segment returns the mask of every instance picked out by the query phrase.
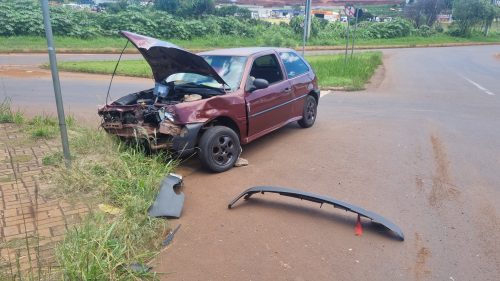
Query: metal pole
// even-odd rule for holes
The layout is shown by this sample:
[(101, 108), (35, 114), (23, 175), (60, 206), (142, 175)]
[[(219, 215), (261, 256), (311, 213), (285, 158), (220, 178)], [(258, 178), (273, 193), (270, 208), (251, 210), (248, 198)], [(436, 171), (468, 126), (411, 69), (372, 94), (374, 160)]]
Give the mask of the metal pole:
[(308, 6), (306, 19), (307, 25), (307, 40), (309, 40), (311, 32), (311, 28), (312, 20), (311, 16), (312, 8), (312, 0), (307, 0), (307, 8)]
[(310, 28), (310, 14), (311, 0), (306, 0), (305, 6), (305, 10), (304, 27), (303, 39), (302, 56), (306, 55), (305, 54), (305, 47), (306, 43), (309, 38)]
[(355, 23), (355, 25), (352, 38), (351, 54), (351, 58), (352, 60), (354, 50), (355, 40), (356, 33), (357, 29), (358, 19), (358, 9), (355, 9), (356, 18)]
[(344, 63), (347, 63), (348, 46), (349, 40), (349, 30), (350, 32), (349, 23), (349, 19), (347, 16), (347, 21), (348, 25), (347, 26), (347, 30), (346, 43), (345, 56)]
[(65, 118), (64, 110), (58, 71), (55, 51), (54, 47), (52, 29), (50, 19), (50, 15), (48, 3), (48, 0), (40, 0), (43, 14), (45, 30), (47, 42), (49, 58), (51, 69), (53, 84), (58, 117), (64, 156), (65, 164), (67, 168), (71, 168), (71, 160)]

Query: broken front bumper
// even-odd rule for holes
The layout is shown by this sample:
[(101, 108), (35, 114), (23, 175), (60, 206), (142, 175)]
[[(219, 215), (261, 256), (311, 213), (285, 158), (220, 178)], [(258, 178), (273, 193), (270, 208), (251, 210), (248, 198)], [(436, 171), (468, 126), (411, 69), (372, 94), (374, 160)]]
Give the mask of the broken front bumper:
[(404, 235), (401, 229), (395, 224), (382, 216), (370, 211), (364, 209), (358, 206), (354, 205), (329, 197), (308, 192), (281, 187), (265, 186), (258, 186), (247, 189), (236, 197), (227, 205), (230, 210), (242, 196), (246, 200), (250, 199), (251, 196), (258, 193), (273, 193), (285, 196), (313, 202), (321, 204), (329, 204), (336, 208), (355, 213), (361, 216), (371, 219), (374, 223), (382, 225), (393, 232), (399, 240), (404, 241)]
[(183, 126), (176, 125), (168, 121), (160, 123), (159, 127), (155, 127), (145, 124), (123, 124), (119, 122), (104, 122), (102, 125), (106, 132), (127, 139), (146, 139), (151, 149), (155, 150), (166, 149), (171, 150), (181, 155), (184, 155), (193, 153), (198, 139), (198, 134), (204, 123), (197, 123), (187, 124)]
[(180, 135), (172, 137), (172, 145), (171, 149), (181, 155), (189, 154), (193, 153), (198, 139), (198, 134), (204, 123), (195, 123), (193, 124), (187, 124), (183, 129)]

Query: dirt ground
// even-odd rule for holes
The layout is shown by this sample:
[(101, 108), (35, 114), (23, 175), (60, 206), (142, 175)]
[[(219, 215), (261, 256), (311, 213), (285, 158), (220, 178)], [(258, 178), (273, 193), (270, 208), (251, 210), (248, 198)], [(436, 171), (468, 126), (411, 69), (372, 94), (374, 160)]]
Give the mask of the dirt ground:
[[(317, 122), (313, 128), (302, 129), (292, 124), (244, 147), (243, 157), (249, 160), (250, 166), (234, 169), (222, 174), (211, 174), (201, 170), (195, 158), (183, 164), (178, 172), (185, 176), (186, 201), (181, 219), (171, 221), (172, 225), (182, 224), (172, 244), (155, 261), (155, 270), (165, 273), (164, 280), (469, 280), (473, 279), (494, 280), (500, 275), (499, 204), (498, 175), (494, 171), (500, 167), (500, 159), (496, 142), (498, 118), (490, 118), (500, 104), (465, 82), (458, 76), (447, 75), (443, 70), (454, 66), (455, 61), (447, 61), (443, 55), (451, 50), (425, 52), (410, 51), (389, 53), (385, 58), (384, 67), (367, 91), (358, 93), (335, 92), (321, 98)], [(363, 236), (355, 236), (356, 215), (327, 206), (272, 194), (256, 195), (247, 201), (242, 200), (231, 210), (226, 209), (229, 201), (245, 189), (257, 185), (283, 186), (326, 195), (355, 204), (384, 216), (402, 228), (406, 239), (401, 243), (389, 232), (363, 219)], [(417, 80), (404, 79), (409, 67)], [(494, 84), (485, 84), (492, 91), (498, 91)], [(482, 78), (465, 73), (477, 81)], [(437, 62), (441, 68), (428, 67)], [(483, 55), (492, 59), (487, 50)]]

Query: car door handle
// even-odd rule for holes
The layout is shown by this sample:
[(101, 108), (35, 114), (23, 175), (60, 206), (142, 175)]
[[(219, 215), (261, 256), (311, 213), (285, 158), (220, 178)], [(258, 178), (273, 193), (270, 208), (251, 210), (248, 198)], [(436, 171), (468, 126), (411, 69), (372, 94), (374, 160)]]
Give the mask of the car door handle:
[(289, 93), (293, 90), (290, 88), (285, 88), (284, 92), (287, 93)]

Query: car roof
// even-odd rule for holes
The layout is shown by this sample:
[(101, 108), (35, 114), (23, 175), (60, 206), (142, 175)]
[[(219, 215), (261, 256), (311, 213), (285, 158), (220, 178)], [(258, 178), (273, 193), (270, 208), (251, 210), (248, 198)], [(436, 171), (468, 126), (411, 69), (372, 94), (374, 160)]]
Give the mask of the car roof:
[(293, 51), (295, 50), (285, 48), (267, 47), (245, 47), (241, 48), (235, 48), (219, 49), (207, 51), (199, 53), (197, 54), (200, 55), (218, 55), (241, 56), (245, 56), (247, 57), (258, 53), (267, 51), (274, 50), (278, 52), (289, 51)]

